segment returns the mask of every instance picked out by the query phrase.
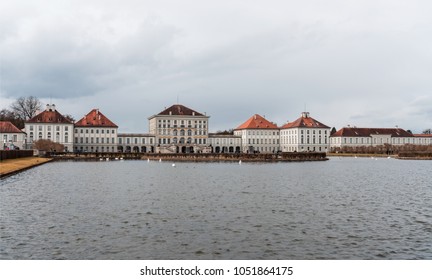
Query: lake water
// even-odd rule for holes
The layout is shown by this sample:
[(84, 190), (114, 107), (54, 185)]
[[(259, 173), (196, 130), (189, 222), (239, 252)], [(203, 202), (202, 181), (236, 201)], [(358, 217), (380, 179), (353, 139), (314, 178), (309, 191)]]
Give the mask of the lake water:
[(0, 182), (0, 259), (432, 259), (432, 161), (407, 161), (391, 159), (351, 158), (332, 158), (325, 162), (283, 163), (177, 163), (175, 168), (168, 162), (127, 161), (95, 162), (60, 162), (50, 163), (7, 178)]

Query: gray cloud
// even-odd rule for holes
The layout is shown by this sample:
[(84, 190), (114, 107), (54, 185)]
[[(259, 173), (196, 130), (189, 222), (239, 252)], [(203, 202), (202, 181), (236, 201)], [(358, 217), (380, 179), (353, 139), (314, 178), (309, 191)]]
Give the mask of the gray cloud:
[(61, 111), (79, 116), (95, 108), (100, 108), (126, 131), (144, 131), (147, 126), (147, 117), (176, 102), (178, 95), (181, 103), (212, 115), (211, 130), (234, 128), (256, 112), (281, 125), (287, 121), (296, 119), (305, 107), (313, 116), (330, 126), (340, 127), (348, 124), (360, 126), (392, 126), (397, 125), (419, 131), (430, 126), (431, 120), (430, 101), (432, 66), (432, 23), (428, 11), (432, 5), (427, 1), (312, 1), (247, 1), (212, 1), (210, 5), (204, 1), (124, 1), (121, 5), (116, 1), (34, 1), (30, 3), (18, 0), (0, 4), (0, 93), (2, 102), (9, 102), (18, 96), (35, 95), (47, 101), (52, 96)]

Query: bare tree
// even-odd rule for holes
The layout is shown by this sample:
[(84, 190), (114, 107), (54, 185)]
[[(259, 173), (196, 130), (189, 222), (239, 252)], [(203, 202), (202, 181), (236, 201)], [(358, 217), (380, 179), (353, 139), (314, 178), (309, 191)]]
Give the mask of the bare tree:
[(54, 142), (50, 140), (44, 139), (40, 139), (40, 140), (33, 142), (33, 148), (39, 150), (43, 151), (58, 152), (63, 152), (64, 150), (64, 145), (60, 144), (61, 143)]
[(426, 134), (432, 134), (432, 129), (430, 128), (425, 130), (421, 133)]
[(21, 119), (24, 121), (29, 119), (35, 116), (37, 111), (42, 109), (42, 105), (38, 98), (33, 96), (28, 96), (30, 97), (22, 97), (18, 98), (15, 102), (11, 104), (11, 108), (14, 113)]
[(20, 129), (24, 128), (24, 120), (23, 120), (12, 111), (7, 109), (1, 109), (0, 112), (0, 121), (8, 121), (15, 125), (16, 127)]

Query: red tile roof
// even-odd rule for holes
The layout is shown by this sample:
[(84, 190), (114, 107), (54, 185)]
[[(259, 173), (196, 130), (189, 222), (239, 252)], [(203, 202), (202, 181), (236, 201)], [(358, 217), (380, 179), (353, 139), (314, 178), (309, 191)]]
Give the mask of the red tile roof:
[(109, 127), (118, 128), (118, 126), (110, 120), (103, 114), (98, 110), (100, 109), (94, 109), (77, 122), (75, 124), (76, 127)]
[(189, 108), (183, 105), (177, 104), (175, 104), (159, 113), (158, 115), (177, 115), (196, 116), (204, 116), (203, 114)]
[(25, 133), (19, 129), (14, 125), (11, 122), (7, 121), (0, 121), (0, 133)]
[(288, 123), (283, 126), (282, 125), (282, 129), (293, 128), (329, 128), (329, 127), (322, 123), (309, 116), (309, 113), (302, 113), (302, 116), (296, 120), (292, 122)]
[(258, 114), (256, 114), (251, 117), (245, 122), (236, 128), (235, 130), (248, 129), (278, 129), (277, 125), (267, 120), (263, 117)]
[(348, 127), (344, 127), (333, 134), (330, 136), (335, 137), (369, 137), (372, 135), (391, 135), (391, 137), (413, 137), (413, 134), (410, 133), (402, 129), (398, 128), (366, 128)]
[(53, 109), (47, 109), (29, 120), (25, 122), (28, 123), (57, 123), (72, 124), (72, 122), (59, 113), (57, 110)]
[(427, 138), (432, 138), (432, 134), (413, 134), (415, 138), (416, 137)]

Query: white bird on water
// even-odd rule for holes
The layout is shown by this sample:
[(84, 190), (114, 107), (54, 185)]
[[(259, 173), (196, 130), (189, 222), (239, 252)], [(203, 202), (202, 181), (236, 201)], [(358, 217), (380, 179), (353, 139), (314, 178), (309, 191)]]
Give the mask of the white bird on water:
[(176, 164), (174, 163), (173, 162), (172, 167), (176, 167)]
[(162, 162), (162, 159), (160, 157), (159, 162)]
[(148, 157), (147, 162), (150, 162), (150, 159)]
[(239, 159), (239, 165), (243, 164), (242, 163), (241, 159), (240, 161)]

